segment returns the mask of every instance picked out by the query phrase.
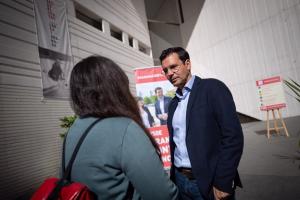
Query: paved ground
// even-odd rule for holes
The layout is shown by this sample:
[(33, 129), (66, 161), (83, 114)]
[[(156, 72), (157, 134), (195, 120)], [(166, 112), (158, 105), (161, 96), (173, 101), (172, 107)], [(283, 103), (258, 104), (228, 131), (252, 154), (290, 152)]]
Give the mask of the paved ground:
[(284, 136), (283, 129), (279, 136), (274, 132), (272, 132), (271, 138), (267, 140), (266, 133), (266, 122), (255, 122), (243, 124), (244, 137), (245, 143), (244, 151), (239, 168), (240, 173), (244, 187), (243, 189), (237, 189), (236, 196), (236, 200), (300, 200), (300, 149), (299, 145), (300, 135), (300, 116), (285, 119), (286, 124), (290, 135), (290, 137)]
[[(239, 169), (239, 170), (244, 187), (243, 189), (238, 188), (236, 192), (236, 200), (300, 200), (300, 148), (298, 145), (300, 138), (300, 116), (291, 118), (285, 119), (288, 130), (290, 134), (288, 138), (284, 136), (284, 132), (282, 130), (280, 135), (272, 134), (271, 138), (267, 140), (266, 133), (266, 122), (257, 122), (247, 123), (242, 125), (244, 133), (245, 146)], [(17, 199), (19, 200), (26, 200), (31, 195), (27, 195)]]

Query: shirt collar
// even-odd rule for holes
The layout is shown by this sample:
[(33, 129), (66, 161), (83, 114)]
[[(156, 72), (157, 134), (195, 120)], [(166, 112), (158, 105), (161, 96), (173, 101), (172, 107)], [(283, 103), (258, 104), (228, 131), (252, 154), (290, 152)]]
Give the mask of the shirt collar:
[(191, 79), (187, 82), (184, 88), (188, 88), (190, 92), (191, 90), (195, 79), (195, 75), (192, 75)]
[(195, 77), (196, 76), (192, 75), (191, 79), (186, 83), (182, 90), (182, 91), (178, 88), (176, 91), (176, 95), (178, 99), (179, 97), (179, 100), (184, 100), (189, 92), (192, 90), (193, 82), (194, 84)]

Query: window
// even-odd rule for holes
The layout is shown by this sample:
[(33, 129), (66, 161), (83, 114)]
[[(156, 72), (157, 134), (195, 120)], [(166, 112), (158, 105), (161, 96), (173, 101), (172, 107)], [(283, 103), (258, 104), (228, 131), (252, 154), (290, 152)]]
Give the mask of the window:
[(133, 38), (131, 37), (129, 37), (129, 46), (133, 47)]
[(122, 41), (122, 31), (114, 26), (111, 25), (110, 30), (112, 38), (113, 37), (121, 41)]
[(102, 21), (99, 17), (95, 17), (97, 16), (93, 14), (82, 8), (78, 6), (75, 9), (76, 14), (76, 18), (96, 28), (102, 31)]
[(147, 51), (145, 47), (139, 46), (139, 51), (140, 51), (146, 54)]
[(150, 55), (150, 48), (143, 44), (139, 42), (139, 51), (143, 52), (145, 54)]

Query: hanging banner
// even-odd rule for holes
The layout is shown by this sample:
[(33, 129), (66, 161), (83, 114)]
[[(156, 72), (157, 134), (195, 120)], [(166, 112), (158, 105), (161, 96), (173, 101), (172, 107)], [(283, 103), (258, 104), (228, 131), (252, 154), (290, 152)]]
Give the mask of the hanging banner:
[(281, 108), (286, 107), (286, 103), (285, 99), (284, 92), (282, 85), (282, 81), (279, 75), (275, 77), (273, 77), (256, 81), (256, 84), (258, 88), (259, 97), (260, 101), (260, 108), (262, 111), (269, 110), (277, 109)]
[(165, 169), (170, 169), (171, 165), (170, 149), (169, 144), (169, 135), (166, 123), (168, 115), (168, 107), (170, 102), (172, 98), (175, 94), (175, 90), (173, 86), (165, 77), (161, 72), (161, 66), (157, 67), (141, 68), (135, 70), (136, 91), (138, 98), (138, 102), (142, 118), (145, 125), (147, 127), (159, 146), (161, 152), (161, 156)]
[(47, 98), (69, 98), (69, 78), (73, 64), (67, 20), (66, 9), (66, 0), (35, 0), (34, 3), (36, 23), (37, 27), (38, 45), (41, 69), (43, 93), (43, 96)]

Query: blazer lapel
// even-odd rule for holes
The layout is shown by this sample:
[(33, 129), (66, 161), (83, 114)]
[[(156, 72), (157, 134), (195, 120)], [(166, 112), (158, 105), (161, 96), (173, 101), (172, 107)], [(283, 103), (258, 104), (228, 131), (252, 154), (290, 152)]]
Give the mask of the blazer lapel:
[(167, 125), (168, 123), (169, 132), (172, 136), (173, 135), (172, 124), (173, 117), (178, 104), (178, 98), (175, 96), (171, 101), (169, 105), (168, 114), (168, 121)]
[(201, 80), (200, 78), (196, 76), (192, 87), (192, 90), (191, 90), (188, 102), (186, 114), (186, 134), (190, 133), (189, 132), (189, 126), (191, 117), (190, 116), (191, 114), (191, 110), (196, 98), (197, 91), (198, 85), (199, 85)]

